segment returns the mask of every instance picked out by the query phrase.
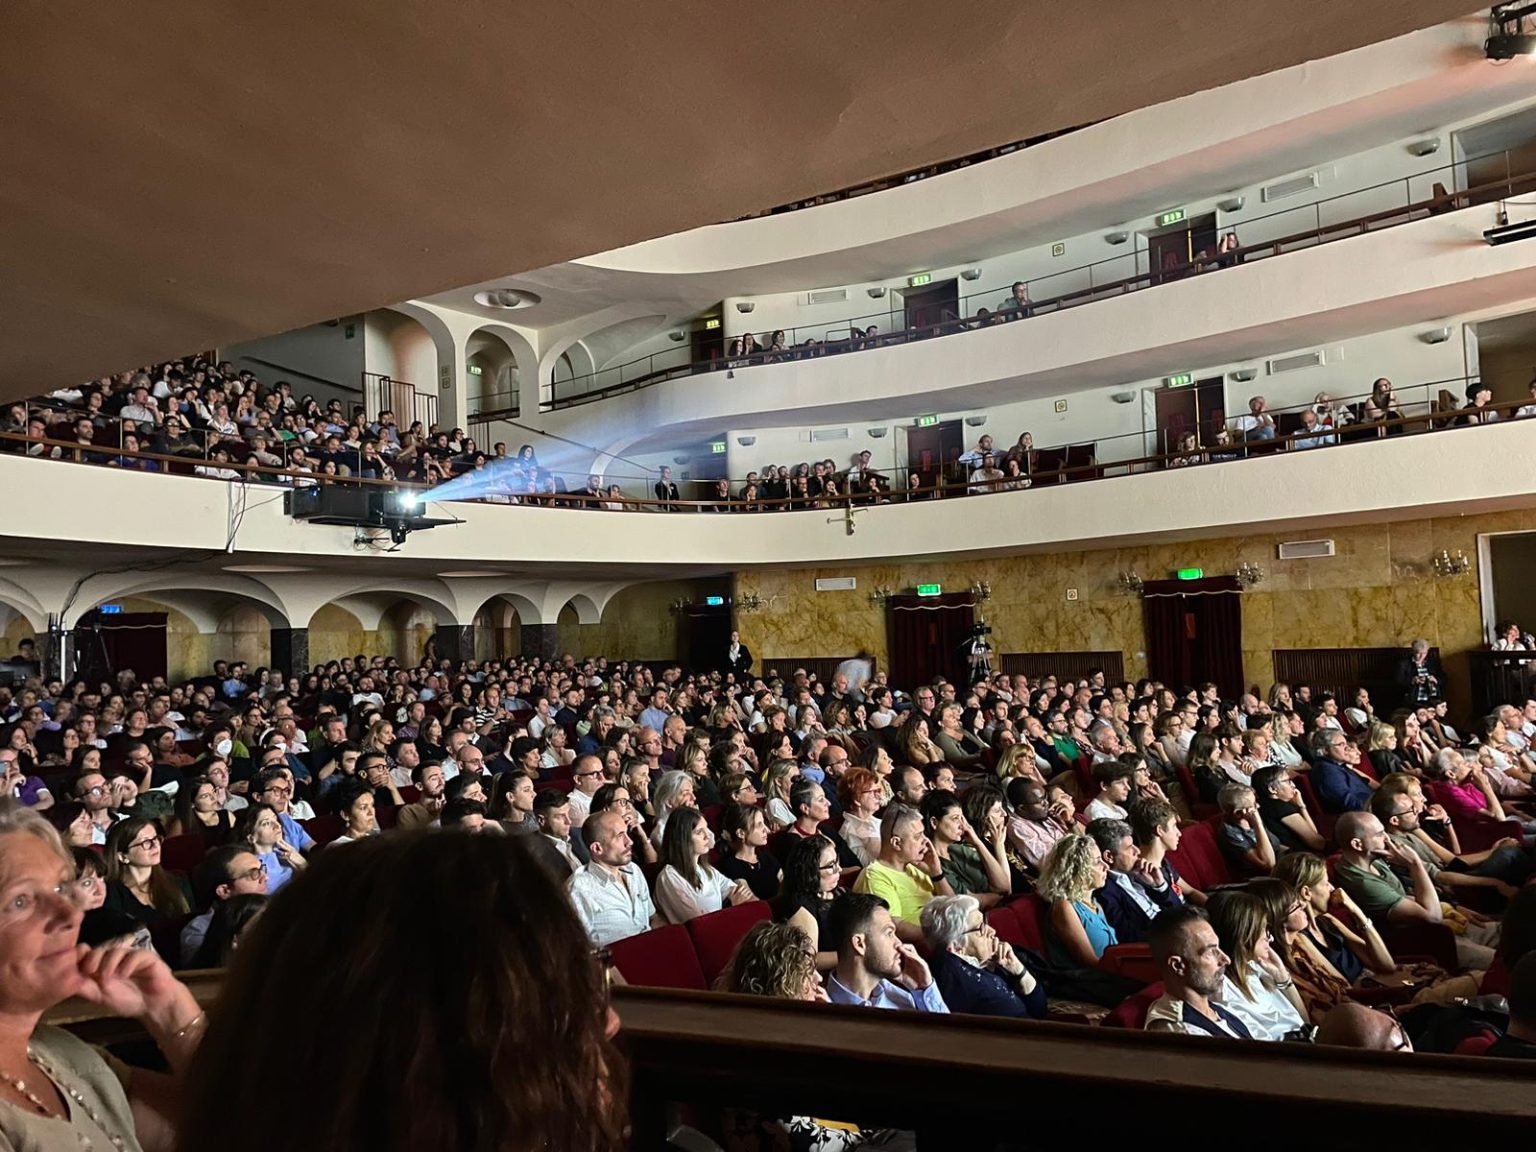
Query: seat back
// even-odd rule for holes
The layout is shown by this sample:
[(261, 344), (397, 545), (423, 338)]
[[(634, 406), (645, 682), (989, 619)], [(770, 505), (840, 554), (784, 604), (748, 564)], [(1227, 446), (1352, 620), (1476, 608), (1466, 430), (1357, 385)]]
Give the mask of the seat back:
[(1101, 1026), (1139, 1030), (1144, 1027), (1146, 1016), (1152, 1004), (1164, 994), (1164, 985), (1159, 982), (1149, 985), (1123, 1001), (1113, 1009), (1101, 1022)]
[(1049, 908), (1043, 898), (1033, 892), (1013, 902), (1008, 906), (1013, 912), (1019, 925), (1020, 941), (1024, 947), (1043, 954), (1046, 952), (1046, 932), (1049, 921)]
[(1182, 828), (1180, 848), (1168, 854), (1177, 870), (1194, 886), (1203, 891), (1234, 882), (1217, 842), (1215, 824), (1220, 820), (1215, 818)]
[(1497, 1037), (1492, 1031), (1483, 1031), (1467, 1037), (1458, 1043), (1453, 1052), (1457, 1055), (1482, 1056), (1497, 1041)]
[(752, 901), (695, 918), (687, 922), (686, 926), (706, 982), (710, 987), (726, 967), (741, 940), (755, 924), (771, 918), (771, 907), (761, 899)]
[(615, 965), (629, 983), (642, 986), (700, 990), (709, 990), (690, 935), (684, 925), (666, 925), (614, 943), (608, 947)]
[(1015, 947), (1025, 947), (1022, 927), (1011, 905), (999, 905), (989, 910), (985, 915), (986, 923), (993, 928), (999, 939)]
[(304, 829), (314, 840), (318, 846), (327, 845), (342, 835), (345, 829), (345, 823), (339, 815), (327, 814), (302, 822)]
[(166, 869), (191, 875), (203, 859), (206, 852), (206, 844), (201, 836), (195, 834), (171, 836), (163, 842), (161, 864)]

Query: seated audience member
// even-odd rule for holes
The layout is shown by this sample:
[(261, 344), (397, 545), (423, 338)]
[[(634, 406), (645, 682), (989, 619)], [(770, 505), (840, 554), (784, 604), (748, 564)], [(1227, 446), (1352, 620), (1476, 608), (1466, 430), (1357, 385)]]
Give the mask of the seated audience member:
[(1107, 881), (1096, 895), (1106, 919), (1120, 944), (1145, 942), (1152, 921), (1163, 908), (1180, 901), (1161, 868), (1148, 865), (1141, 860), (1131, 826), (1126, 822), (1110, 819), (1091, 821), (1087, 828), (1087, 835), (1095, 844), (1108, 871)]
[(1268, 765), (1257, 770), (1252, 778), (1259, 814), (1273, 844), (1284, 851), (1325, 851), (1328, 845), (1302, 801), (1300, 793), (1288, 769), (1282, 766)]
[[(766, 996), (794, 1000), (827, 1002), (828, 996), (813, 960), (814, 946), (793, 924), (764, 922), (753, 925), (742, 939), (716, 985), (722, 992)], [(745, 1147), (755, 1147), (767, 1128), (773, 1147), (821, 1152), (842, 1152), (856, 1148), (876, 1148), (900, 1152), (910, 1152), (916, 1146), (913, 1134), (882, 1130), (863, 1130), (841, 1123), (834, 1126), (807, 1116), (787, 1116), (773, 1121), (751, 1113), (732, 1115), (731, 1132), (742, 1136)]]
[(837, 783), (842, 810), (842, 822), (839, 832), (849, 849), (862, 865), (866, 866), (879, 855), (880, 841), (880, 823), (877, 814), (884, 801), (879, 776), (865, 768), (853, 768), (844, 773)]
[[(1441, 900), (1422, 858), (1397, 844), (1388, 836), (1379, 819), (1369, 812), (1344, 814), (1335, 829), (1335, 839), (1340, 851), (1335, 871), (1339, 883), (1368, 917), (1380, 924), (1417, 921), (1438, 924), (1445, 921)], [(1456, 908), (1451, 929), (1462, 928), (1455, 938), (1458, 961), (1463, 968), (1486, 970), (1493, 958), (1493, 945), (1498, 939), (1498, 925)], [(1411, 896), (1392, 868), (1402, 868), (1411, 880)]]
[(861, 871), (853, 887), (856, 893), (878, 895), (896, 923), (896, 930), (905, 944), (921, 942), (920, 912), (923, 906), (936, 895), (953, 895), (936, 850), (923, 831), (923, 818), (918, 810), (893, 802), (882, 821), (882, 839), (880, 856)]
[(937, 854), (942, 872), (953, 894), (976, 896), (982, 909), (993, 907), (1012, 892), (1003, 828), (995, 825), (989, 842), (981, 837), (966, 818), (961, 801), (953, 792), (935, 791), (924, 797), (921, 807), (925, 831)]
[(1043, 863), (1036, 891), (1051, 907), (1046, 933), (1047, 955), (1052, 962), (1067, 968), (1094, 968), (1107, 948), (1119, 942), (1114, 928), (1110, 926), (1095, 895), (1107, 882), (1108, 869), (1094, 839), (1086, 835), (1063, 838), (1050, 852)]
[[(621, 1057), (610, 1041), (618, 1026), (608, 1002), (605, 969), (560, 892), (518, 837), (394, 835), (375, 838), (344, 852), (322, 853), (303, 883), (269, 907), (233, 957), (221, 1010), (214, 1015), (188, 1076), (179, 1146), (248, 1152), (271, 1144), (260, 1123), (232, 1124), (231, 1117), (259, 1117), (270, 1107), (269, 1086), (248, 1069), (282, 1067), (293, 1084), (325, 1085), (325, 1091), (298, 1093), (288, 1110), (298, 1136), (284, 1143), (311, 1148), (465, 1147), (595, 1149), (614, 1152), (625, 1144), (626, 1106)], [(389, 1004), (398, 1026), (358, 1034), (355, 1022), (376, 1012), (381, 1001)], [(303, 1018), (331, 1043), (294, 1046), (291, 1024)], [(410, 1093), (377, 1093), (376, 1086), (412, 1068)], [(436, 962), (454, 974), (423, 996), (419, 983)], [(493, 1074), (519, 1062), (516, 1077)], [(350, 1043), (351, 1053), (339, 1059), (336, 1045)]]
[(1044, 988), (1011, 949), (985, 921), (977, 899), (968, 895), (935, 898), (922, 909), (921, 921), (936, 984), (950, 1012), (1041, 1019), (1048, 1013)]
[(1061, 789), (1050, 790), (1028, 777), (1016, 777), (1008, 782), (1006, 793), (1012, 812), (1009, 818), (1007, 832), (1009, 845), (1030, 868), (1037, 871), (1048, 853), (1061, 839), (1079, 830), (1070, 799)]
[(625, 818), (614, 810), (590, 816), (581, 829), (591, 862), (571, 877), (567, 884), (571, 902), (594, 945), (601, 947), (659, 926), (665, 922), (653, 903), (649, 888), (639, 868), (633, 862), (633, 850)]
[(1144, 1025), (1146, 1030), (1238, 1039), (1255, 1039), (1244, 1021), (1221, 1003), (1227, 983), (1226, 975), (1230, 962), (1204, 910), (1185, 904), (1162, 911), (1153, 923), (1148, 940), (1165, 992), (1150, 1006)]
[(941, 1013), (948, 1011), (929, 968), (914, 945), (900, 940), (895, 922), (884, 900), (867, 893), (852, 892), (834, 904), (829, 915), (829, 942), (837, 955), (837, 964), (826, 985), (829, 1001), (845, 1005)]
[(1357, 906), (1344, 888), (1334, 886), (1323, 858), (1312, 853), (1296, 852), (1285, 855), (1275, 869), (1274, 877), (1295, 890), (1303, 905), (1308, 924), (1299, 930), (1309, 953), (1315, 952), (1353, 986), (1367, 980), (1400, 984), (1407, 971), (1399, 968), (1373, 920)]
[(466, 793), (447, 801), (442, 808), (438, 823), (440, 828), (447, 830), (451, 829), (476, 834), (491, 831), (499, 831), (500, 826), (489, 819), (488, 809), (483, 800), (474, 799)]
[(1232, 783), (1223, 786), (1218, 794), (1218, 803), (1221, 810), (1221, 821), (1217, 828), (1218, 844), (1231, 869), (1239, 876), (1263, 875), (1272, 871), (1277, 859), (1275, 845), (1258, 811), (1254, 789), (1240, 784)]
[(835, 850), (829, 841), (819, 835), (793, 843), (786, 858), (781, 888), (773, 907), (774, 917), (798, 928), (806, 935), (815, 951), (817, 970), (828, 971), (836, 965), (836, 952), (831, 943), (830, 910), (847, 893), (838, 885), (839, 873)]
[(233, 837), (235, 821), (233, 813), (222, 808), (219, 801), (217, 787), (207, 776), (195, 776), (181, 783), (177, 791), (174, 814), (167, 827), (167, 836), (192, 835), (200, 837), (206, 847), (212, 848), (225, 844)]
[(659, 850), (662, 845), (668, 820), (673, 811), (683, 808), (697, 809), (692, 775), (679, 770), (670, 770), (661, 773), (651, 791), (651, 799), (654, 809), (655, 817), (650, 836), (653, 843)]
[(289, 882), (297, 872), (303, 870), (307, 863), (302, 853), (284, 837), (278, 814), (268, 803), (257, 801), (242, 810), (234, 842), (247, 844), (266, 867), (268, 879), (268, 893), (274, 893)]
[[(1434, 758), (1429, 774), (1433, 778), (1429, 788), (1432, 798), (1444, 807), (1453, 818), (1501, 821), (1509, 817), (1500, 801), (1483, 765), (1468, 758), (1455, 748), (1443, 748)], [(1536, 823), (1520, 817), (1513, 817), (1521, 823), (1524, 844), (1529, 846), (1536, 842)]]
[(1211, 925), (1229, 962), (1222, 1004), (1241, 1019), (1255, 1040), (1281, 1040), (1306, 1026), (1306, 1008), (1292, 978), (1272, 946), (1270, 920), (1262, 899), (1244, 890), (1225, 889), (1212, 894), (1208, 907)]
[(715, 844), (714, 837), (703, 817), (696, 809), (684, 808), (674, 811), (664, 841), (661, 855), (664, 865), (656, 881), (656, 904), (670, 923), (680, 923), (720, 910), (727, 904), (734, 906), (756, 898), (744, 880), (732, 880), (707, 863)]
[(1318, 414), (1309, 407), (1300, 411), (1300, 428), (1293, 434), (1292, 445), (1295, 450), (1304, 450), (1338, 443), (1338, 434), (1323, 424)]
[(717, 867), (719, 872), (730, 880), (745, 882), (757, 899), (772, 900), (779, 894), (781, 870), (779, 863), (767, 849), (768, 833), (765, 817), (760, 809), (737, 803), (729, 803), (724, 809), (721, 820), (722, 836), (725, 842), (723, 851), (718, 854)]
[(181, 967), (219, 967), (222, 958), (216, 955), (202, 956), (203, 947), (210, 931), (210, 926), (220, 906), (239, 895), (267, 895), (267, 879), (265, 867), (250, 849), (235, 844), (212, 849), (198, 866), (196, 885), (203, 911), (184, 926), (179, 937)]
[(1441, 847), (1422, 830), (1419, 804), (1408, 791), (1383, 788), (1373, 795), (1370, 810), (1380, 821), (1394, 843), (1420, 857), (1436, 887), (1448, 896), (1454, 896), (1457, 891), (1478, 888), (1493, 889), (1505, 900), (1512, 898), (1530, 872), (1530, 859), (1514, 838), (1503, 838), (1487, 851), (1460, 857)]
[(824, 785), (804, 777), (795, 780), (790, 789), (789, 801), (795, 820), (781, 833), (777, 843), (781, 850), (785, 841), (821, 834), (831, 841), (838, 850), (840, 866), (852, 877), (862, 866), (857, 856), (843, 840), (838, 832), (826, 824), (830, 816), (830, 803)]
[(1536, 952), (1527, 954), (1516, 963), (1510, 974), (1508, 995), (1509, 1021), (1505, 1032), (1484, 1052), (1485, 1056), (1509, 1059), (1536, 1060)]
[(343, 833), (330, 843), (333, 845), (344, 845), (378, 834), (380, 830), (375, 815), (374, 790), (364, 782), (353, 780), (339, 787), (335, 793), (337, 813), (345, 823)]
[(439, 819), (446, 800), (446, 780), (441, 764), (421, 762), (412, 771), (412, 781), (419, 794), (419, 799), (399, 809), (397, 817), (397, 827), (406, 830), (434, 825)]
[(1092, 772), (1102, 791), (1086, 807), (1084, 814), (1090, 821), (1103, 818), (1109, 818), (1123, 821), (1128, 813), (1124, 806), (1128, 801), (1134, 786), (1135, 768), (1117, 759), (1109, 759), (1093, 765)]
[(107, 880), (104, 907), (109, 911), (123, 913), (150, 927), (185, 914), (190, 910), (191, 888), (180, 875), (166, 871), (161, 865), (161, 846), (164, 840), (153, 821), (135, 815), (116, 824), (108, 835), (103, 854)]
[(1170, 904), (1189, 902), (1203, 907), (1207, 898), (1205, 894), (1192, 886), (1181, 876), (1168, 856), (1169, 852), (1176, 851), (1182, 838), (1178, 815), (1169, 802), (1153, 799), (1133, 801), (1129, 810), (1129, 823), (1141, 860), (1149, 870), (1157, 870), (1162, 874), (1171, 894)]
[[(573, 826), (579, 827), (591, 813), (592, 798), (606, 782), (602, 762), (598, 756), (588, 755), (577, 758), (572, 765), (573, 786), (569, 794), (569, 801)], [(558, 727), (551, 725), (551, 730), (559, 731)]]
[(1339, 728), (1324, 727), (1314, 731), (1310, 740), (1313, 756), (1309, 780), (1317, 801), (1324, 811), (1331, 814), (1366, 810), (1375, 784), (1351, 762), (1351, 757), (1358, 761), (1358, 752)]
[(550, 868), (553, 875), (562, 883), (590, 861), (584, 844), (577, 846), (571, 839), (572, 823), (568, 796), (560, 789), (548, 789), (535, 795), (533, 810), (539, 831), (531, 840), (535, 853)]
[(1319, 1026), (1314, 1042), (1321, 1045), (1379, 1051), (1413, 1053), (1413, 1044), (1397, 1020), (1386, 1013), (1360, 1004), (1346, 1001), (1329, 1011)]
[[(281, 767), (268, 767), (261, 770), (252, 782), (251, 793), (269, 806), (278, 817), (283, 839), (301, 853), (309, 851), (314, 845), (314, 841), (300, 824), (292, 809), (294, 787), (291, 772)], [(365, 757), (359, 757), (361, 775), (361, 762)]]

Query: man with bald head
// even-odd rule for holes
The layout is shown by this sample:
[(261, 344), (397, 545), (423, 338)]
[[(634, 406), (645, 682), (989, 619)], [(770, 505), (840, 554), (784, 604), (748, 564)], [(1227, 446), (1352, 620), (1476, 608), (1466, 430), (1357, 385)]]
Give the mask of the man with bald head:
[(1412, 1043), (1397, 1020), (1384, 1013), (1350, 1001), (1344, 1001), (1329, 1011), (1318, 1031), (1314, 1042), (1320, 1044), (1369, 1050), (1412, 1053)]
[(578, 758), (572, 765), (573, 786), (569, 795), (571, 821), (573, 828), (581, 829), (590, 814), (592, 797), (606, 781), (601, 760), (596, 755), (586, 755)]

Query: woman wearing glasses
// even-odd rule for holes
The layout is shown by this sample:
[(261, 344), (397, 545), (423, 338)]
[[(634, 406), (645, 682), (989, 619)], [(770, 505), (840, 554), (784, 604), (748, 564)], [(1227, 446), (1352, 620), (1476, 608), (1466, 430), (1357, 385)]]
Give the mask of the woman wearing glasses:
[(156, 823), (141, 817), (129, 817), (116, 824), (108, 834), (104, 854), (108, 884), (104, 908), (126, 914), (145, 925), (154, 926), (168, 919), (185, 915), (190, 909), (190, 889), (185, 879), (161, 868), (161, 846), (163, 839)]

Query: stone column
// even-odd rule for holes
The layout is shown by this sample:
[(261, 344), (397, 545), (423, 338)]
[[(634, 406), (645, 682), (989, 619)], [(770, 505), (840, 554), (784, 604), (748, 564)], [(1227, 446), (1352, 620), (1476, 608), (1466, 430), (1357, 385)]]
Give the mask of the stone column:
[(475, 629), (473, 625), (445, 625), (437, 627), (435, 635), (438, 660), (447, 659), (456, 663), (469, 661), (475, 659)]
[(270, 667), (283, 671), (287, 677), (302, 679), (310, 669), (308, 629), (304, 628), (272, 628), (270, 632)]
[(536, 657), (542, 660), (554, 660), (559, 656), (558, 627), (553, 624), (522, 624), (521, 629), (522, 657)]

